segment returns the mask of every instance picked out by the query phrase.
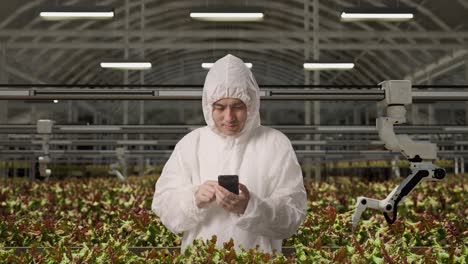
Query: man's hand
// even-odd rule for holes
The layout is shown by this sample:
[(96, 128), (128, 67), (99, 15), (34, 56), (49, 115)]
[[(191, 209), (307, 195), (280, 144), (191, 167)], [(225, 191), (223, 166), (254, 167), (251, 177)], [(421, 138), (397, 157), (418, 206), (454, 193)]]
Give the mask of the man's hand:
[(221, 207), (230, 212), (239, 214), (243, 214), (247, 207), (250, 197), (249, 192), (246, 186), (242, 184), (239, 184), (239, 188), (240, 192), (239, 195), (232, 193), (221, 186), (217, 185), (215, 186), (216, 192), (215, 194), (216, 198), (216, 203)]
[(215, 189), (218, 185), (216, 181), (206, 181), (201, 185), (199, 186), (197, 191), (195, 193), (195, 201), (198, 208), (202, 208), (207, 207), (210, 203), (214, 201), (216, 197), (215, 195), (216, 189)]

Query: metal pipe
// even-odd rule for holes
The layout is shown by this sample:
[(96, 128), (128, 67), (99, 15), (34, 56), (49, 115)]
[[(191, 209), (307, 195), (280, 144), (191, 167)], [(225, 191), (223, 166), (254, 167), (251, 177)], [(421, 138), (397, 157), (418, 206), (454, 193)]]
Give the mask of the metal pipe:
[[(151, 89), (91, 89), (87, 88), (73, 89), (41, 89), (31, 88), (29, 89), (0, 89), (0, 100), (46, 101), (59, 100), (201, 100), (202, 90), (173, 90)], [(348, 90), (333, 89), (329, 90), (322, 89), (318, 90), (278, 89), (265, 89), (261, 91), (261, 100), (290, 100), (305, 101), (309, 100), (320, 101), (380, 101), (385, 98), (384, 91), (375, 89), (369, 90), (354, 89)], [(413, 102), (457, 101), (468, 101), (468, 91), (446, 90), (432, 91), (412, 91)]]
[[(142, 151), (144, 146), (174, 146), (179, 140), (51, 140), (48, 145), (59, 145), (88, 146), (92, 145), (107, 146), (119, 146), (123, 145), (132, 146), (140, 146)], [(384, 142), (377, 140), (291, 140), (291, 144), (294, 146), (328, 146), (326, 147), (335, 146), (383, 146)], [(38, 140), (0, 140), (0, 145), (5, 146), (33, 146), (42, 144), (42, 142)], [(445, 141), (430, 141), (440, 146), (468, 146), (468, 141), (458, 141), (449, 140)]]
[[(204, 125), (54, 125), (53, 134), (84, 134), (107, 133), (120, 134), (124, 133), (135, 134), (185, 134)], [(276, 126), (269, 126), (288, 134), (301, 134), (308, 133), (331, 134), (351, 134), (356, 133), (373, 134), (377, 134), (377, 130), (375, 126), (326, 126), (304, 125), (280, 125)], [(395, 126), (395, 132), (399, 134), (468, 134), (468, 126)], [(4, 133), (11, 134), (36, 134), (36, 125), (0, 125), (0, 134)], [(12, 137), (20, 137), (16, 135)]]
[[(374, 160), (377, 157), (388, 157), (393, 158), (396, 154), (386, 150), (367, 150), (353, 151), (331, 150), (296, 150), (296, 154), (302, 157), (306, 156), (317, 157), (323, 157), (323, 155), (327, 155), (327, 159), (337, 158), (339, 159), (347, 156), (354, 157), (359, 156)], [(97, 156), (102, 157), (115, 157), (115, 150), (102, 150), (98, 151), (92, 150), (74, 150), (70, 151), (66, 150), (51, 150), (50, 153), (54, 158), (59, 157), (93, 157)], [(147, 156), (158, 155), (168, 157), (172, 154), (173, 150), (146, 150), (142, 151), (138, 150), (125, 150), (125, 156), (132, 156), (149, 155)], [(0, 156), (13, 157), (23, 157), (30, 154), (37, 155), (42, 154), (41, 150), (8, 150), (0, 152)], [(440, 157), (451, 157), (468, 156), (468, 150), (462, 151), (440, 151), (436, 154)]]

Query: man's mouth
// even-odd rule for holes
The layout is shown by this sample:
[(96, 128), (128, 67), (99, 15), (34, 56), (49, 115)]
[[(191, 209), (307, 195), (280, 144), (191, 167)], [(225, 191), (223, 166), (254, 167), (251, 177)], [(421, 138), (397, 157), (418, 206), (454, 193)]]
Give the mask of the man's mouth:
[(226, 124), (223, 126), (229, 129), (230, 129), (234, 128), (238, 126), (238, 124)]

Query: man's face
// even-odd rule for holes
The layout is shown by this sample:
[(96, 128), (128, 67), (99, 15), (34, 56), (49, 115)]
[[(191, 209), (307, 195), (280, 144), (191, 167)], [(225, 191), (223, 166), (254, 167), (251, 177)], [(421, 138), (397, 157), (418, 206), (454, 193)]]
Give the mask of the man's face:
[(232, 136), (240, 132), (243, 128), (245, 124), (247, 117), (247, 107), (241, 100), (232, 98), (225, 98), (217, 101), (213, 104), (213, 110), (212, 115), (216, 126), (223, 134), (228, 136)]

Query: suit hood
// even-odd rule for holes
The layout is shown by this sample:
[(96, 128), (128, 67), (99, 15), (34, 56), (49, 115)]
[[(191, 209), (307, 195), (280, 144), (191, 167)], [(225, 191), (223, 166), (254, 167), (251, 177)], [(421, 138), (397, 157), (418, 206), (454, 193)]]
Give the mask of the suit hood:
[(260, 126), (260, 116), (259, 112), (260, 102), (260, 91), (257, 83), (251, 71), (247, 68), (242, 60), (230, 54), (216, 61), (209, 71), (206, 77), (203, 90), (202, 102), (204, 117), (207, 124), (216, 134), (226, 137), (217, 128), (212, 116), (213, 107), (213, 103), (224, 98), (234, 98), (243, 101), (247, 107), (247, 118), (243, 129), (236, 137), (246, 133), (259, 126)]

